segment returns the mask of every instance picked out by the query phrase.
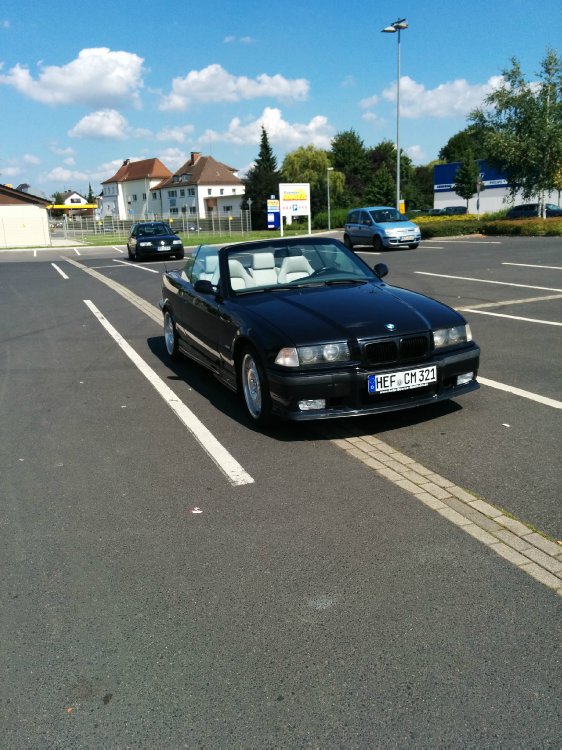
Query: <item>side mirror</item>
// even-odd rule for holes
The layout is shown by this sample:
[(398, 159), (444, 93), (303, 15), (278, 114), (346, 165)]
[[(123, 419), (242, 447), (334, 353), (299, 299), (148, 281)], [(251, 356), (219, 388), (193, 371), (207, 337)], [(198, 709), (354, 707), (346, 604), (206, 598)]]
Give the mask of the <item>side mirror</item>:
[(380, 279), (381, 279), (388, 274), (388, 267), (383, 263), (377, 263), (374, 267), (374, 271)]
[(215, 290), (210, 280), (206, 279), (200, 279), (195, 282), (194, 287), (195, 291), (202, 294), (211, 295), (215, 293)]

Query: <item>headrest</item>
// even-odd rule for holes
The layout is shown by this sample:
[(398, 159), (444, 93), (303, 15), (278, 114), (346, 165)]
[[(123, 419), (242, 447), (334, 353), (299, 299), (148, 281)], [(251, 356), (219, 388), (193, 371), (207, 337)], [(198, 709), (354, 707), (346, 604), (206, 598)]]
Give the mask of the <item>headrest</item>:
[(254, 270), (275, 268), (275, 261), (273, 253), (268, 252), (266, 253), (257, 253), (253, 255), (252, 263), (252, 267)]

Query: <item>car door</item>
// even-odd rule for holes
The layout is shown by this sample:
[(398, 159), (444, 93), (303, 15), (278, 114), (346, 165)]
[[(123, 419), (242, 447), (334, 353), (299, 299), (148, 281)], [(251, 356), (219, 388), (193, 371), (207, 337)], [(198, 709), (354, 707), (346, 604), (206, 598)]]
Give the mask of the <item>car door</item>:
[(347, 220), (346, 229), (348, 234), (351, 239), (352, 243), (359, 244), (361, 239), (360, 228), (360, 210), (355, 210), (350, 213)]
[(220, 358), (218, 343), (221, 329), (220, 312), (220, 304), (218, 294), (207, 294), (196, 290), (195, 285), (206, 266), (205, 259), (213, 250), (216, 254), (216, 249), (201, 245), (194, 259), (175, 282), (176, 292), (173, 308), (176, 325), (179, 335), (189, 353), (203, 364), (216, 372), (219, 368)]

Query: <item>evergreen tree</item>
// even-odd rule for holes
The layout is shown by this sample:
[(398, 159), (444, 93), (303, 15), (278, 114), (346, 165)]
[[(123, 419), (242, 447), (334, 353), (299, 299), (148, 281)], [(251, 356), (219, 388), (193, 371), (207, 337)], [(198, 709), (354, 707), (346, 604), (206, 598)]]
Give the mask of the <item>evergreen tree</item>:
[(464, 199), (468, 202), (476, 193), (478, 189), (478, 182), (480, 178), (480, 168), (473, 156), (472, 151), (468, 150), (465, 155), (460, 166), (455, 175), (455, 192)]
[(349, 205), (362, 202), (366, 186), (369, 180), (369, 161), (363, 141), (355, 131), (351, 129), (337, 133), (331, 144), (331, 161), (335, 169), (344, 174), (348, 201)]
[(448, 163), (457, 162), (461, 162), (465, 156), (468, 150), (472, 151), (476, 158), (484, 158), (485, 154), (484, 131), (473, 126), (468, 127), (452, 136), (439, 152), (439, 159)]
[(248, 172), (244, 180), (245, 190), (245, 205), (251, 205), (252, 228), (257, 229), (267, 229), (267, 201), (273, 195), (278, 197), (279, 183), (279, 175), (276, 158), (271, 148), (265, 128), (262, 126), (259, 154), (254, 165)]
[(387, 166), (383, 163), (374, 174), (372, 179), (365, 193), (365, 202), (371, 205), (394, 205), (396, 194), (396, 183)]
[(91, 204), (95, 202), (95, 196), (94, 196), (91, 184), (90, 182), (87, 197), (87, 202)]

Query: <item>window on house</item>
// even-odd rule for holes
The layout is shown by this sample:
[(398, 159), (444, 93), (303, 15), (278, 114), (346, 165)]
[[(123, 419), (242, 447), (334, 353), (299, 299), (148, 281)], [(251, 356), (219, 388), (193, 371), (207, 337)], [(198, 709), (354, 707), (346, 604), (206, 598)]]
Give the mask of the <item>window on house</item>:
[(189, 188), (188, 191), (188, 195), (191, 196), (195, 196), (195, 189), (193, 188)]
[(191, 206), (189, 209), (189, 213), (192, 214), (196, 214), (196, 208), (195, 206)]
[(184, 197), (185, 195), (185, 189), (180, 189), (180, 197)]
[(145, 200), (146, 200), (147, 196), (147, 194), (145, 193), (142, 194), (142, 199)]
[(210, 188), (208, 188), (207, 193), (209, 196), (212, 195), (212, 189)]
[(132, 195), (132, 199), (135, 203), (137, 200), (137, 195), (135, 194)]
[(152, 193), (152, 198), (153, 200), (157, 200), (157, 193), (155, 192)]
[(228, 206), (223, 206), (223, 212), (226, 213), (231, 213), (232, 211), (232, 206), (230, 205)]
[(171, 198), (176, 198), (177, 196), (177, 191), (175, 190), (168, 190), (168, 197)]
[(220, 191), (220, 195), (224, 195), (224, 189), (221, 188)]
[(179, 209), (176, 207), (174, 208), (170, 208), (170, 214), (172, 215), (176, 215), (179, 213)]

